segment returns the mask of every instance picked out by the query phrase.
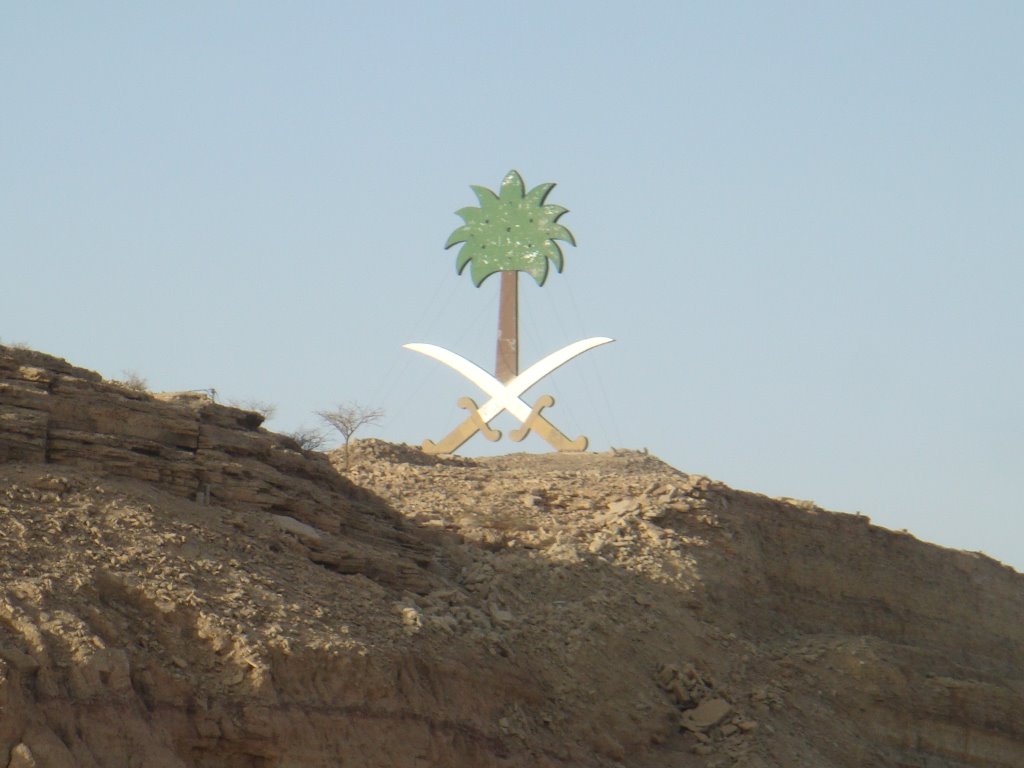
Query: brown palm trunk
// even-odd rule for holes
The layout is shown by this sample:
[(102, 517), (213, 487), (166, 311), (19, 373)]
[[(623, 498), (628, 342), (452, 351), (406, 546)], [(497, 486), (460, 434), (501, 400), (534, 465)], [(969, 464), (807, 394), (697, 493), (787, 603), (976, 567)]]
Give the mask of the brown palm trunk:
[(508, 382), (518, 374), (518, 271), (502, 271), (501, 275), (496, 363), (496, 378), (503, 382)]

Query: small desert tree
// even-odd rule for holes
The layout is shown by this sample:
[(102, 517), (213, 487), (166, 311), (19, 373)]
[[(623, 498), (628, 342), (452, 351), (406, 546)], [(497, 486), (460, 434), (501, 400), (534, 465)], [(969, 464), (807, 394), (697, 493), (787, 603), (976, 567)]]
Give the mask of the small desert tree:
[(355, 432), (364, 426), (377, 425), (384, 416), (384, 410), (372, 408), (356, 403), (348, 403), (337, 406), (333, 411), (318, 411), (317, 414), (321, 419), (340, 433), (344, 440), (344, 459), (346, 471), (350, 466), (350, 441)]
[(123, 371), (125, 379), (115, 382), (126, 388), (135, 392), (145, 393), (149, 393), (149, 386), (147, 380), (134, 371)]
[(303, 450), (318, 451), (323, 447), (328, 437), (321, 430), (303, 426), (293, 432), (284, 434), (293, 439)]

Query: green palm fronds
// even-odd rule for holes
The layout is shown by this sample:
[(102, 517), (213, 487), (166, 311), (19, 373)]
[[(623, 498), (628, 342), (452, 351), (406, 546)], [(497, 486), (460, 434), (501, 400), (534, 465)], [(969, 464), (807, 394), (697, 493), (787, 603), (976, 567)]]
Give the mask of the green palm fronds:
[(480, 207), (466, 207), (456, 212), (466, 222), (453, 232), (446, 243), (445, 249), (462, 242), (456, 261), (457, 274), (461, 274), (469, 264), (472, 282), (478, 287), (490, 274), (501, 271), (521, 271), (530, 274), (539, 285), (543, 285), (548, 274), (550, 261), (560, 273), (565, 260), (556, 239), (576, 245), (572, 232), (556, 222), (568, 210), (560, 206), (545, 204), (545, 200), (555, 183), (540, 184), (526, 193), (524, 182), (517, 171), (512, 170), (503, 179), (499, 195), (482, 186), (471, 186), (480, 203)]

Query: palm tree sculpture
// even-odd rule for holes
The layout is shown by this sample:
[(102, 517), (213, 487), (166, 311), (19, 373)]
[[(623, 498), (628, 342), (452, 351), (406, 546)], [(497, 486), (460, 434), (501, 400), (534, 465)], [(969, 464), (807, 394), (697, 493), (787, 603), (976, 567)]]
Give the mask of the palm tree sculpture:
[(588, 350), (613, 341), (603, 336), (580, 340), (551, 353), (519, 373), (518, 336), (518, 271), (526, 272), (543, 286), (552, 263), (559, 272), (563, 267), (563, 256), (556, 240), (576, 244), (570, 231), (557, 222), (567, 209), (544, 203), (554, 183), (541, 184), (527, 193), (521, 176), (513, 169), (503, 179), (499, 195), (481, 186), (472, 186), (481, 206), (464, 208), (456, 213), (466, 222), (451, 234), (445, 248), (462, 243), (455, 265), (459, 275), (469, 266), (471, 278), (477, 287), (494, 272), (502, 273), (500, 295), (496, 371), (494, 376), (450, 350), (417, 341), (404, 347), (432, 358), (458, 372), (490, 396), (480, 406), (470, 397), (459, 398), (458, 405), (469, 413), (463, 422), (437, 443), (427, 439), (422, 446), (427, 453), (452, 453), (478, 432), (491, 442), (500, 439), (501, 432), (490, 427), (489, 422), (502, 411), (509, 411), (522, 424), (509, 435), (514, 442), (524, 439), (532, 430), (558, 451), (586, 451), (587, 438), (582, 436), (570, 441), (541, 412), (555, 403), (553, 397), (543, 394), (531, 407), (519, 397), (553, 371)]
[(471, 186), (479, 201), (480, 207), (466, 207), (456, 212), (466, 222), (451, 234), (444, 248), (463, 243), (456, 260), (457, 273), (462, 274), (468, 264), (473, 284), (478, 287), (494, 272), (501, 272), (497, 350), (495, 375), (500, 381), (508, 382), (518, 374), (518, 272), (526, 272), (534, 278), (538, 285), (543, 286), (549, 272), (549, 261), (561, 273), (564, 261), (557, 239), (576, 245), (570, 230), (556, 222), (568, 209), (544, 203), (555, 183), (540, 184), (526, 193), (523, 179), (517, 171), (511, 170), (502, 181), (499, 195), (482, 186)]

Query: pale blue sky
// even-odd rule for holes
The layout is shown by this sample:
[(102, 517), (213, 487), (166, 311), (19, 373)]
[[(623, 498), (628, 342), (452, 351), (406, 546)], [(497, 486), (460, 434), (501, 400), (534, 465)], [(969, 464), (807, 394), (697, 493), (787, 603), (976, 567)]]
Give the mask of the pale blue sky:
[[(442, 246), (478, 183), (495, 189), (509, 168), (520, 170), (529, 186), (556, 181), (550, 200), (572, 209), (562, 220), (579, 240), (543, 290), (522, 281), (523, 363), (585, 336), (609, 335), (618, 342), (586, 354), (531, 392), (560, 398), (549, 417), (571, 436), (588, 434), (595, 449), (644, 446), (678, 468), (761, 493), (807, 498), (952, 547), (983, 551), (1024, 571), (1024, 322), (1020, 303), (1024, 277), (1024, 5), (1018, 2), (724, 3), (643, 2), (608, 4), (519, 1), (515, 3), (0, 3), (0, 250), (3, 266), (0, 335), (116, 377), (133, 370), (161, 390), (215, 387), (224, 399), (269, 401), (279, 408), (269, 427), (284, 431), (315, 422), (310, 412), (350, 399), (385, 408), (386, 423), (366, 435), (413, 443), (442, 437), (462, 416), (454, 401), (477, 391), (437, 364), (400, 348), (408, 341), (439, 343), (492, 368), (498, 280), (475, 289)], [(545, 449), (539, 439), (492, 445), (477, 437), (464, 453)]]

